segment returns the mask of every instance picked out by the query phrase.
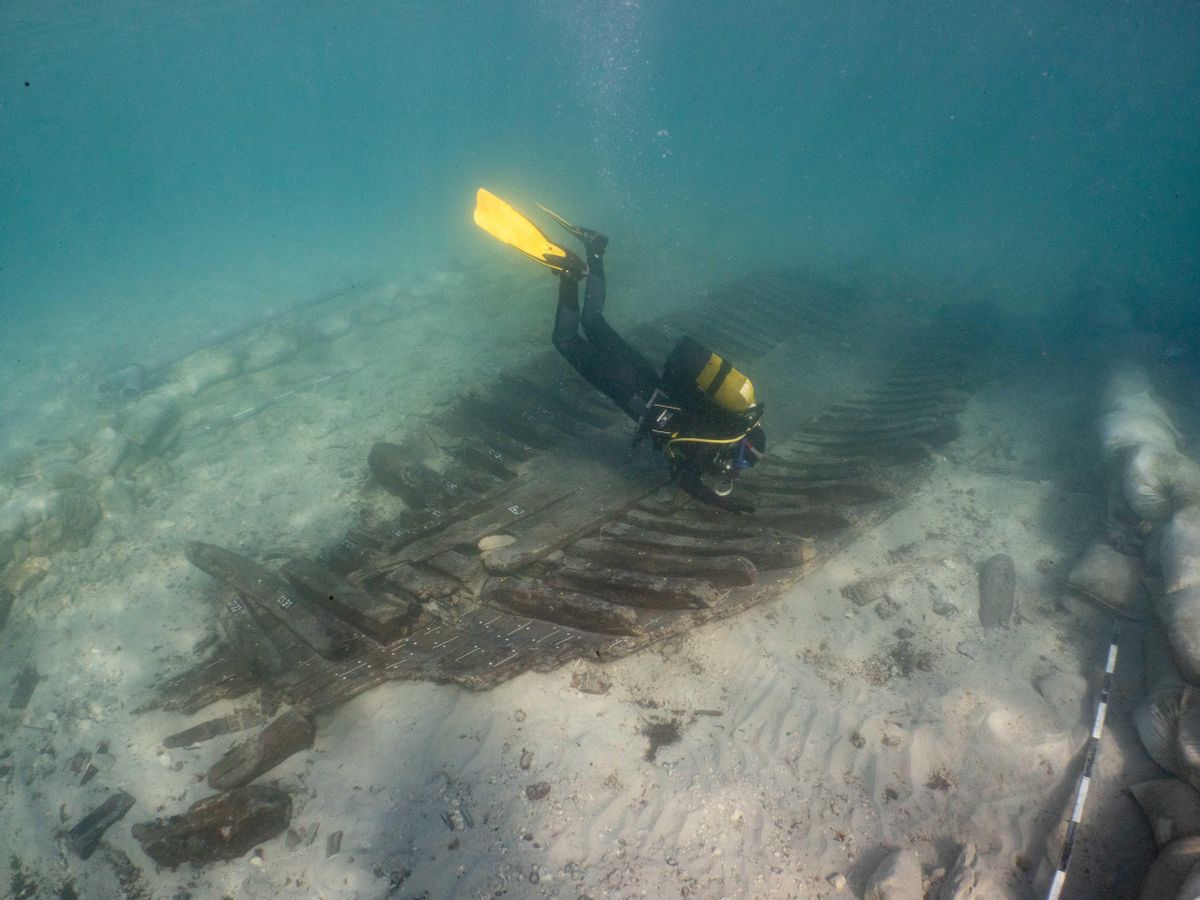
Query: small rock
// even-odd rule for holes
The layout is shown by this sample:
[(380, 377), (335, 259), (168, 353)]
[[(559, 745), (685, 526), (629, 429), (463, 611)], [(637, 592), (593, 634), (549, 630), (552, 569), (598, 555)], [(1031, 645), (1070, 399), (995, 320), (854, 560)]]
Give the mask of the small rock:
[(843, 891), (847, 886), (847, 878), (841, 873), (833, 873), (826, 878), (835, 891)]
[(923, 900), (924, 895), (921, 868), (918, 858), (913, 851), (904, 849), (893, 849), (879, 863), (870, 877), (864, 896), (864, 900)]
[(544, 781), (527, 786), (525, 790), (526, 796), (531, 801), (537, 801), (543, 799), (550, 793), (551, 787), (549, 783)]
[(519, 766), (522, 770), (526, 770), (530, 769), (534, 756), (532, 752), (524, 748), (523, 749), (520, 757)]
[(901, 627), (894, 632), (895, 636), (901, 640), (908, 640), (914, 637), (916, 633), (911, 629), (907, 627)]
[(330, 858), (340, 852), (343, 834), (341, 830), (328, 834), (326, 842), (326, 858)]
[(892, 575), (886, 574), (866, 578), (841, 588), (841, 594), (857, 606), (864, 606), (884, 597), (893, 580)]
[(964, 641), (959, 643), (956, 647), (958, 653), (973, 660), (977, 659), (982, 649), (981, 645), (974, 641)]
[(875, 611), (879, 618), (885, 620), (892, 618), (900, 609), (899, 604), (886, 595), (875, 607)]
[(571, 682), (571, 687), (583, 693), (598, 695), (606, 694), (611, 689), (611, 681), (599, 672), (589, 668), (581, 672), (577, 672), (572, 675)]
[(981, 900), (985, 898), (1002, 897), (1006, 896), (995, 881), (982, 870), (976, 846), (968, 843), (962, 848), (953, 868), (942, 883), (938, 895), (938, 900)]
[(955, 618), (959, 613), (958, 607), (951, 603), (939, 601), (934, 601), (932, 608), (934, 614), (949, 620)]
[(518, 709), (513, 712), (513, 717), (516, 722), (521, 723), (525, 721), (527, 717), (527, 715), (524, 710)]

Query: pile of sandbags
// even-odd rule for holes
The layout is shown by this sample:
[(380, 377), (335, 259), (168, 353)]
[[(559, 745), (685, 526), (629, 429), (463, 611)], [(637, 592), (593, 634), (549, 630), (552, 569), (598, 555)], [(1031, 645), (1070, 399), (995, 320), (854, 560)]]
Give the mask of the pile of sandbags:
[(1184, 452), (1182, 437), (1165, 405), (1155, 394), (1145, 371), (1125, 364), (1113, 373), (1105, 395), (1099, 429), (1108, 477), (1109, 511), (1106, 532), (1090, 546), (1068, 577), (1068, 587), (1125, 618), (1149, 618), (1146, 646), (1146, 667), (1149, 691), (1135, 712), (1135, 724), (1144, 747), (1155, 762), (1174, 776), (1130, 789), (1149, 821), (1161, 851), (1142, 886), (1142, 898), (1194, 897), (1190, 885), (1200, 884), (1200, 707), (1200, 466)]

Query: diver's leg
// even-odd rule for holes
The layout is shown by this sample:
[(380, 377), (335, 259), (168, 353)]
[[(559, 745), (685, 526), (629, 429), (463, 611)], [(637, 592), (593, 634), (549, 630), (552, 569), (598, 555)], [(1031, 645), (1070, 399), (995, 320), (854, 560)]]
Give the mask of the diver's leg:
[(555, 347), (569, 359), (566, 348), (579, 338), (578, 333), (580, 321), (580, 312), (578, 300), (578, 279), (563, 271), (559, 278), (558, 301), (552, 339)]
[[(614, 334), (616, 345), (603, 346), (577, 332), (580, 315), (578, 300), (578, 280), (564, 272), (560, 277), (559, 297), (553, 334), (554, 346), (589, 384), (607, 396), (635, 421), (640, 419), (648, 399), (658, 381), (657, 372), (647, 363), (642, 367), (632, 364), (627, 353), (620, 352), (620, 347), (625, 347), (624, 341)], [(609, 328), (600, 318), (604, 328)]]
[(606, 292), (603, 256), (608, 239), (594, 232), (584, 230), (588, 267), (581, 323), (588, 340), (601, 352), (611, 358), (614, 369), (619, 368), (622, 372), (625, 400), (617, 402), (635, 419), (640, 418), (641, 412), (632, 412), (638, 405), (638, 397), (643, 408), (660, 381), (658, 370), (615, 331), (603, 317)]

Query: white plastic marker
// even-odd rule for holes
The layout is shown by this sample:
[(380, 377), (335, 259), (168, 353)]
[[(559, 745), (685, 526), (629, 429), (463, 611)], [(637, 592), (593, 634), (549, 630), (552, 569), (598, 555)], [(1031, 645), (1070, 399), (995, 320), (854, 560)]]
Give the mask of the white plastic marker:
[(1065, 836), (1059, 864), (1047, 893), (1047, 900), (1057, 900), (1063, 888), (1078, 826), (1081, 821), (1106, 717), (1109, 696), (1118, 655), (1119, 625), (1114, 621), (1113, 634), (1110, 642), (1101, 691), (1096, 708), (1092, 732), (1089, 739), (1083, 768), (1077, 788), (1075, 803)]

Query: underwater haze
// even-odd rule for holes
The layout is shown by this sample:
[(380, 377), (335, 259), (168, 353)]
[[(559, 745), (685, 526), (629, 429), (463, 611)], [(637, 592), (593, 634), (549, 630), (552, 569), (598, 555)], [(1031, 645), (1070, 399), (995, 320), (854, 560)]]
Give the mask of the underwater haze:
[(408, 267), (421, 268), (497, 252), (469, 229), (474, 187), (564, 208), (613, 234), (616, 248), (651, 238), (702, 267), (742, 268), (765, 260), (853, 262), (975, 277), (1046, 302), (1065, 301), (1080, 278), (1100, 278), (1148, 303), (1183, 304), (1197, 291), (1200, 11), (1188, 3), (602, 3), (121, 3), (8, 2), (0, 10), (1, 267), (5, 360), (49, 352), (60, 366), (96, 341), (109, 353), (136, 357), (147, 330), (167, 345), (267, 309)]
[[(872, 873), (907, 868), (908, 896), (1028, 896), (1064, 872), (1060, 825), (1091, 797), (1066, 898), (1135, 896), (1165, 826), (1149, 804), (1142, 823), (1127, 790), (1169, 771), (1196, 807), (1192, 693), (1200, 684), (1200, 309), (1200, 3), (617, 0), (212, 0), (3, 0), (0, 4), (0, 847), (12, 897), (850, 896), (864, 896)], [(478, 195), (496, 232), (538, 259), (548, 244), (512, 207), (589, 260), (582, 314), (562, 280), (475, 227)], [(611, 334), (589, 315), (605, 283)], [(1117, 672), (1113, 615), (1150, 622), (1125, 625)], [(1169, 847), (1154, 865), (1181, 866)]]

